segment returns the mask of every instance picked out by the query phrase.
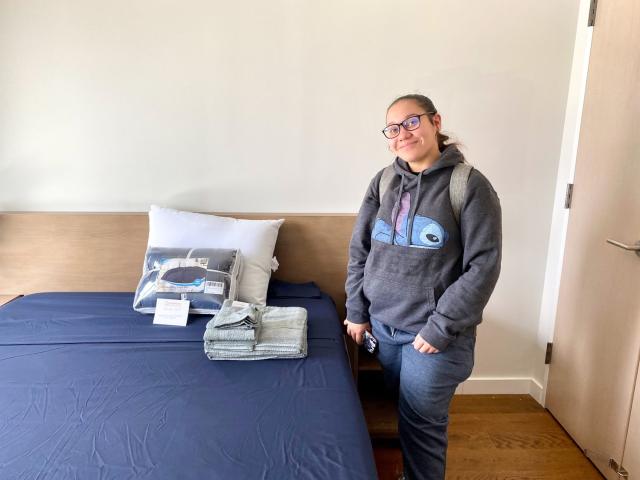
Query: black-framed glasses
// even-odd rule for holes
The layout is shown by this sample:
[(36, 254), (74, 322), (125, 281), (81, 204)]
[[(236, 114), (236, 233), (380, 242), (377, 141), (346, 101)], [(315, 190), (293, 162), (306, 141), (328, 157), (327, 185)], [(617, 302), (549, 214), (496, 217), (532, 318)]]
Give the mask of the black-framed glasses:
[(416, 130), (420, 125), (420, 116), (434, 114), (434, 112), (430, 113), (425, 113), (411, 116), (407, 118), (400, 123), (396, 124), (390, 124), (385, 127), (382, 132), (386, 138), (391, 139), (397, 137), (400, 133), (402, 127), (409, 131)]

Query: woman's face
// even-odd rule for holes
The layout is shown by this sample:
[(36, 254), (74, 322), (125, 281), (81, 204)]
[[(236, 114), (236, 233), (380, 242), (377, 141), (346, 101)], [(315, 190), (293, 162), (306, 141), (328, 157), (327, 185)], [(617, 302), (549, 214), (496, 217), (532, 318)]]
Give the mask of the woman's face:
[[(407, 130), (404, 126), (400, 126), (400, 133), (395, 137), (388, 140), (389, 149), (397, 156), (408, 163), (413, 171), (421, 171), (435, 163), (440, 154), (436, 135), (440, 128), (441, 119), (439, 114), (434, 114), (432, 124), (427, 115), (420, 115), (419, 120), (419, 127), (414, 130)], [(387, 113), (387, 125), (394, 124), (399, 124), (411, 117), (428, 113), (413, 100), (401, 100), (392, 106)]]

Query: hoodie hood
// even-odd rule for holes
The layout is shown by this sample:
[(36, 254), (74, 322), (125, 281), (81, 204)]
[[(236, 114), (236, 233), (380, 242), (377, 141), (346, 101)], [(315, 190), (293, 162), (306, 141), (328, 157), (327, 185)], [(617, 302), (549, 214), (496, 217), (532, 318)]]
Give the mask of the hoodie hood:
[(455, 145), (450, 145), (445, 147), (436, 163), (422, 172), (417, 173), (412, 172), (407, 162), (397, 157), (393, 163), (396, 174), (400, 175), (404, 177), (404, 183), (407, 189), (410, 189), (414, 187), (417, 180), (421, 175), (427, 175), (433, 172), (444, 168), (451, 167), (465, 160), (463, 155)]
[[(401, 177), (400, 185), (392, 212), (392, 234), (391, 243), (395, 242), (396, 230), (396, 224), (403, 199), (403, 193), (407, 191), (415, 190), (415, 194), (411, 200), (409, 207), (408, 218), (407, 232), (412, 232), (416, 208), (420, 201), (420, 193), (422, 177), (430, 174), (436, 171), (454, 166), (459, 163), (464, 162), (464, 156), (455, 145), (450, 145), (445, 147), (437, 161), (430, 167), (418, 173), (412, 172), (407, 162), (397, 157), (393, 164), (395, 173)], [(411, 235), (408, 235), (409, 246), (411, 243)]]

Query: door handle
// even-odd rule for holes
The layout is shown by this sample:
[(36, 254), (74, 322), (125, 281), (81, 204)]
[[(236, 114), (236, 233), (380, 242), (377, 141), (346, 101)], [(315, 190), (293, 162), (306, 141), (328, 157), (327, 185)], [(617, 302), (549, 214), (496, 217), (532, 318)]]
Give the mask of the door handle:
[(636, 242), (636, 244), (634, 245), (627, 245), (621, 242), (614, 240), (610, 239), (606, 239), (606, 242), (623, 249), (626, 250), (631, 251), (635, 251), (635, 252), (639, 257), (640, 255), (640, 241)]

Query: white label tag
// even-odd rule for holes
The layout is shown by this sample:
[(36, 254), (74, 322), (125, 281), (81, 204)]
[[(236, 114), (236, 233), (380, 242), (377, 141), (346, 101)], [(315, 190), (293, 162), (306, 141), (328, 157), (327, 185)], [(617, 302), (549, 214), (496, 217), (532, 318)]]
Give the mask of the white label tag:
[(161, 299), (157, 299), (153, 324), (180, 326), (186, 326), (187, 324), (190, 302), (187, 300)]
[(237, 301), (233, 301), (232, 305), (230, 306), (235, 307), (246, 307), (251, 304), (248, 303), (239, 301), (235, 300)]
[(208, 281), (206, 283), (205, 281), (205, 286), (204, 293), (207, 294), (220, 295), (224, 294), (224, 282)]

